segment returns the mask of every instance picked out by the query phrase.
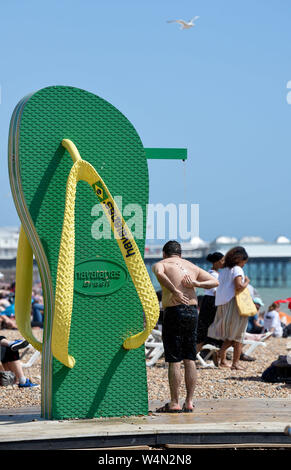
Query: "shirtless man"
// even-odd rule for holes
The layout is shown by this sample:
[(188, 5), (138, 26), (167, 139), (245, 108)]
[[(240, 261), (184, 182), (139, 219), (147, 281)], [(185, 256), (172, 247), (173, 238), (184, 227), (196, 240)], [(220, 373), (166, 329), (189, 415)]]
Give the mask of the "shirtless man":
[[(168, 375), (171, 401), (156, 412), (192, 412), (194, 407), (192, 401), (197, 379), (197, 374), (195, 362), (196, 358), (196, 336), (198, 317), (197, 307), (198, 303), (195, 287), (210, 289), (218, 286), (219, 282), (207, 272), (181, 257), (181, 245), (175, 241), (168, 241), (163, 248), (163, 259), (154, 265), (152, 269), (162, 287), (162, 302), (164, 310), (163, 327), (163, 340), (165, 355), (165, 361), (169, 363)], [(187, 394), (182, 410), (179, 403), (179, 393), (181, 382), (181, 371), (180, 367), (183, 360), (185, 372), (185, 382)]]

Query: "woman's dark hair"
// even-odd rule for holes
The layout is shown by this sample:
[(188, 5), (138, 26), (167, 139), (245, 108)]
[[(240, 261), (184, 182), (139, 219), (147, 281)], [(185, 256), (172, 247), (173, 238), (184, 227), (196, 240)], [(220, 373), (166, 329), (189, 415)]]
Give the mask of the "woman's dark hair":
[(278, 308), (279, 306), (279, 304), (275, 302), (274, 302), (268, 307), (268, 311), (272, 311)]
[(222, 259), (224, 255), (222, 253), (218, 252), (213, 252), (215, 253), (209, 253), (206, 259), (208, 261), (212, 263), (214, 263)]
[(176, 241), (170, 240), (165, 244), (163, 248), (163, 252), (168, 256), (176, 254), (177, 255), (181, 255), (182, 252), (180, 243), (179, 243)]
[(239, 246), (238, 246), (229, 250), (226, 254), (224, 260), (224, 266), (230, 268), (236, 266), (239, 262), (243, 261), (248, 260), (248, 255), (246, 251), (243, 247)]

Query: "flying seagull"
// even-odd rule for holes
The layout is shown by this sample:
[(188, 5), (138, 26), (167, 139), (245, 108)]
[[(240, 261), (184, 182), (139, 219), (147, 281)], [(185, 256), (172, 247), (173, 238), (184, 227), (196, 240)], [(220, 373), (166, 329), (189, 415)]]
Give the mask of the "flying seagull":
[(199, 17), (200, 16), (195, 16), (195, 17), (191, 19), (191, 20), (187, 22), (183, 20), (170, 20), (166, 22), (171, 23), (175, 22), (180, 24), (181, 26), (180, 30), (181, 29), (188, 29), (194, 26), (195, 26), (194, 21), (196, 21)]

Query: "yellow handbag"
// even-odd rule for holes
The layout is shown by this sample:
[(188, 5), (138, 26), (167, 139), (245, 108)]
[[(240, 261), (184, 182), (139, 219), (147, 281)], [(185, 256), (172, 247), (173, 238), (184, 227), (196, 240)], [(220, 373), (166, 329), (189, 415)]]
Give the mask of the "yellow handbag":
[(250, 290), (246, 287), (244, 290), (237, 294), (235, 296), (238, 309), (241, 316), (254, 316), (257, 312), (257, 310), (249, 291)]

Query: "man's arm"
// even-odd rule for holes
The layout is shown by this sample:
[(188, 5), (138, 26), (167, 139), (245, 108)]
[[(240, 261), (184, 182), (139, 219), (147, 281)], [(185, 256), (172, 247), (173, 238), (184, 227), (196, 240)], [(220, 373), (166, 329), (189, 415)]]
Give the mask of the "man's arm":
[(192, 288), (196, 287), (208, 289), (214, 288), (218, 286), (219, 285), (219, 281), (206, 271), (200, 268), (199, 269), (198, 274), (196, 280), (192, 279), (192, 277), (186, 274), (183, 280), (183, 284), (185, 287)]
[(176, 288), (165, 273), (165, 271), (164, 267), (162, 263), (156, 263), (152, 268), (152, 270), (156, 276), (161, 285), (166, 288), (173, 294)]
[(189, 299), (185, 295), (185, 294), (175, 287), (168, 277), (165, 272), (164, 265), (161, 263), (156, 263), (152, 268), (152, 270), (156, 276), (160, 284), (172, 293), (174, 298), (180, 302), (184, 304), (188, 304), (189, 303)]

